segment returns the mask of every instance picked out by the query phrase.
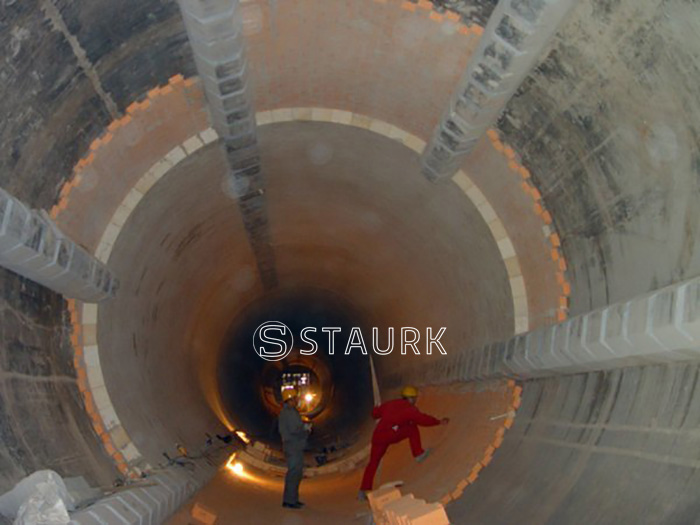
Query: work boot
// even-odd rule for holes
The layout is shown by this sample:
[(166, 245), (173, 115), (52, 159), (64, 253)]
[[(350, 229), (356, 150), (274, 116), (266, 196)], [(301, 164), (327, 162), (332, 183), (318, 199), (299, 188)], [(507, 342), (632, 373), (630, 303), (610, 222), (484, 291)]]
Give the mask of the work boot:
[(367, 500), (367, 496), (365, 491), (363, 490), (359, 490), (358, 493), (357, 499), (360, 501), (365, 501)]
[(432, 449), (426, 449), (423, 453), (418, 456), (415, 457), (416, 462), (420, 463), (424, 461), (430, 454), (432, 451)]
[(285, 508), (296, 509), (301, 509), (303, 506), (303, 504), (297, 503), (284, 503), (281, 505)]

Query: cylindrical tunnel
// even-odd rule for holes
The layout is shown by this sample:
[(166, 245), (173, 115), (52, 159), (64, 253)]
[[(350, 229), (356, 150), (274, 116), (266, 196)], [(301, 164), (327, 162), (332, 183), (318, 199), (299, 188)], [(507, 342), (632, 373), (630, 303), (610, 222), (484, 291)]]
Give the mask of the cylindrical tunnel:
[[(33, 207), (46, 209), (60, 229), (110, 267), (121, 283), (114, 298), (96, 305), (73, 302), (3, 269), (0, 329), (0, 492), (34, 471), (49, 468), (66, 477), (83, 476), (92, 486), (139, 485), (164, 469), (181, 469), (200, 489), (168, 522), (190, 524), (195, 507), (217, 516), (217, 523), (354, 523), (368, 517), (366, 504), (355, 499), (373, 430), (372, 406), (395, 397), (407, 378), (418, 378), (420, 410), (451, 420), (448, 425), (422, 429), (423, 445), (432, 451), (426, 462), (415, 463), (406, 442), (390, 448), (374, 484), (400, 480), (406, 493), (444, 505), (452, 523), (693, 523), (697, 521), (699, 393), (697, 364), (686, 362), (559, 375), (517, 383), (507, 379), (437, 385), (430, 374), (445, 355), (429, 339), (444, 328), (440, 342), (448, 356), (468, 356), (487, 345), (699, 274), (698, 228), (700, 105), (697, 97), (700, 13), (692, 2), (580, 1), (503, 113), (450, 180), (434, 183), (421, 176), (421, 152), (439, 122), (477, 44), (496, 1), (250, 0), (241, 4), (262, 169), (265, 223), (243, 221), (241, 202), (225, 181), (229, 166), (210, 119), (176, 1), (32, 0), (0, 4), (0, 77), (7, 86), (0, 107), (0, 185)], [(276, 423), (284, 385), (303, 389), (306, 415), (313, 424), (301, 493), (308, 506), (295, 518), (280, 505), (284, 465)], [(289, 354), (278, 361), (256, 353), (260, 324), (282, 322), (289, 332)], [(263, 228), (273, 259), (260, 261), (256, 228)], [(264, 286), (260, 274), (262, 264), (273, 264), (277, 286)], [(224, 466), (233, 456), (242, 467), (236, 472)]]
[[(254, 444), (271, 449), (265, 460), (270, 471), (280, 467), (280, 438), (275, 426), (283, 373), (307, 372), (326, 406), (314, 416), (308, 451), (310, 465), (325, 470), (361, 470), (372, 427), (369, 415), (374, 402), (370, 358), (376, 369), (377, 397), (384, 400), (395, 392), (397, 375), (443, 356), (436, 345), (427, 345), (428, 328), (436, 335), (443, 326), (446, 332), (439, 340), (445, 351), (454, 352), (513, 334), (513, 307), (507, 272), (497, 246), (479, 212), (457, 186), (436, 186), (417, 175), (417, 153), (395, 141), (366, 129), (330, 122), (300, 121), (260, 125), (259, 138), (265, 169), (271, 232), (280, 283), (274, 290), (264, 290), (256, 276), (256, 263), (234, 200), (221, 187), (227, 165), (216, 141), (187, 156), (150, 188), (125, 222), (110, 252), (110, 266), (122, 277), (118, 297), (100, 306), (97, 323), (100, 364), (110, 398), (131, 440), (144, 457), (155, 457), (181, 443), (194, 450), (205, 445), (205, 434), (222, 433), (221, 426), (244, 433)], [(282, 361), (266, 361), (255, 352), (254, 341), (257, 327), (271, 321), (284, 323), (295, 337), (294, 352)], [(493, 410), (493, 416), (508, 410), (497, 393), (487, 392), (481, 402), (473, 393), (463, 393), (477, 411)], [(305, 327), (315, 327), (316, 354), (304, 357), (300, 334)], [(461, 478), (457, 473), (447, 477), (431, 497), (438, 498), (454, 489)], [(367, 353), (347, 345), (353, 327), (359, 328)], [(416, 346), (402, 348), (402, 327), (418, 331)], [(467, 455), (474, 464), (489, 438), (481, 435)], [(385, 356), (373, 351), (375, 327), (379, 349), (395, 348)], [(346, 475), (339, 493), (348, 495)], [(420, 404), (434, 403), (427, 394)]]

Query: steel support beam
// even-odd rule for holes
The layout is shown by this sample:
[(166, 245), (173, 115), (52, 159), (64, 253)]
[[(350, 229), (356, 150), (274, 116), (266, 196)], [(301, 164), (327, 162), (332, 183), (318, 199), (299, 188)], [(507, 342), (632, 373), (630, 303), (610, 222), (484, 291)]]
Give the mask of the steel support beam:
[(575, 4), (577, 0), (500, 0), (487, 23), (477, 49), (471, 59), (446, 112), (422, 154), (421, 169), (425, 177), (433, 181), (451, 177), (457, 172), (464, 157), (468, 155), (485, 132), (499, 117), (509, 100), (536, 64), (540, 56), (567, 14)]
[(0, 188), (0, 265), (14, 272), (68, 297), (87, 302), (98, 302), (112, 297), (117, 290), (118, 281), (106, 266), (63, 234), (45, 212), (30, 209), (20, 201)]
[(179, 5), (193, 52), (196, 65), (208, 103), (212, 126), (221, 138), (230, 169), (227, 178), (228, 187), (237, 200), (252, 249), (255, 255), (262, 283), (267, 290), (277, 285), (277, 276), (274, 254), (270, 241), (264, 181), (256, 131), (255, 113), (248, 84), (247, 62), (239, 0), (179, 0)]
[(700, 360), (700, 278), (695, 278), (638, 297), (575, 317), (559, 324), (547, 326), (525, 334), (518, 335), (507, 341), (493, 343), (472, 351), (456, 352), (400, 380), (419, 383), (442, 383), (454, 381), (486, 380), (506, 377), (523, 379), (584, 372), (608, 370), (623, 367), (694, 361)]

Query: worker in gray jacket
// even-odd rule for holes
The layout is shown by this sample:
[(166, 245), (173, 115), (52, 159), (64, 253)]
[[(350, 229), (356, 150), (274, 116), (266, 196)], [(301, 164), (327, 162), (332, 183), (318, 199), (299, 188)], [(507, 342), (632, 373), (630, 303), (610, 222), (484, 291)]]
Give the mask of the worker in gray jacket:
[(300, 509), (305, 504), (299, 501), (299, 486), (303, 477), (304, 457), (303, 453), (311, 427), (310, 423), (304, 423), (297, 409), (298, 399), (298, 392), (296, 388), (288, 388), (282, 391), (283, 406), (279, 415), (278, 426), (279, 432), (282, 438), (283, 448), (287, 465), (283, 498), (283, 508)]

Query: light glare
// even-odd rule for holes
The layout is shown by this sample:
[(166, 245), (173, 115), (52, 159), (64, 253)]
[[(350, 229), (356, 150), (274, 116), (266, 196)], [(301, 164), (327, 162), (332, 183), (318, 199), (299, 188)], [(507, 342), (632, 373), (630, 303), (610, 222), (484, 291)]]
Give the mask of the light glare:
[(226, 468), (238, 476), (243, 476), (245, 472), (243, 465), (240, 461), (235, 461), (236, 455), (234, 452), (229, 459), (226, 464)]

